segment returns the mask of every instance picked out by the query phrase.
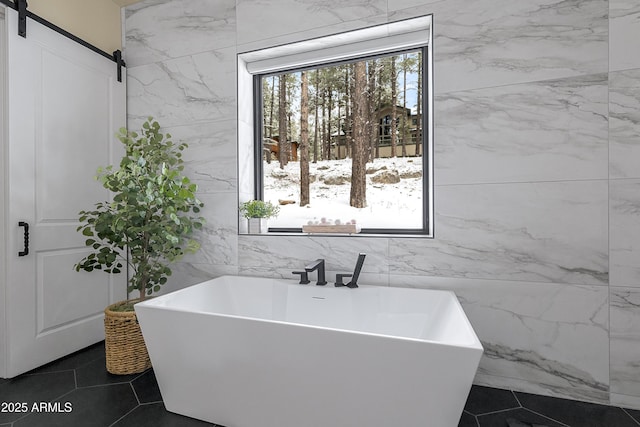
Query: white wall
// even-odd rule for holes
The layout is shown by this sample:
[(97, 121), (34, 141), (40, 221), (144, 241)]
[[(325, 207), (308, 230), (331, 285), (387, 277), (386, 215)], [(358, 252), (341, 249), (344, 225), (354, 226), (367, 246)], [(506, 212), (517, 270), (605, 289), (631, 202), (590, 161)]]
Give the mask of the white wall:
[[(191, 0), (173, 1), (147, 0), (127, 8), (125, 57), (128, 65), (129, 123), (134, 127), (151, 114), (174, 136), (189, 143), (189, 171), (199, 185), (208, 223), (202, 236), (203, 250), (180, 264), (170, 290), (225, 273), (282, 277), (309, 261), (323, 255), (331, 272), (352, 270), (358, 251), (368, 252), (361, 281), (383, 285), (453, 289), (457, 293), (486, 349), (476, 383), (640, 408), (640, 382), (634, 365), (640, 356), (640, 107), (640, 56), (632, 54), (640, 49), (640, 4), (632, 0), (585, 0), (574, 2), (555, 0), (359, 0), (302, 2), (298, 0)], [(436, 239), (402, 238), (243, 236), (237, 235), (236, 118), (236, 53), (430, 13), (434, 14)]]

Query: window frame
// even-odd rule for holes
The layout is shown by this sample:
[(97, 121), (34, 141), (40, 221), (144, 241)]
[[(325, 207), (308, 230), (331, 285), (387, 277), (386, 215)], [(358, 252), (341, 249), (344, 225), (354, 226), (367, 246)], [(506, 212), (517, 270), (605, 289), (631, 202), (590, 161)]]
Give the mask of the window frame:
[[(346, 59), (322, 62), (315, 62), (309, 65), (290, 68), (280, 68), (274, 71), (256, 72), (245, 71), (244, 88), (240, 87), (241, 68), (246, 65), (242, 58), (243, 53), (238, 55), (239, 92), (251, 93), (252, 102), (243, 104), (252, 107), (251, 118), (252, 125), (251, 144), (252, 161), (251, 165), (253, 178), (251, 183), (253, 199), (264, 200), (264, 175), (262, 150), (263, 130), (262, 122), (263, 106), (262, 79), (264, 77), (316, 69), (324, 67), (364, 61), (421, 50), (422, 54), (422, 75), (423, 75), (421, 108), (422, 150), (422, 228), (379, 228), (363, 227), (358, 234), (347, 234), (347, 236), (365, 236), (400, 237), (413, 236), (434, 238), (434, 213), (433, 202), (434, 198), (433, 141), (433, 73), (432, 48), (432, 22), (430, 18), (428, 42), (399, 49), (381, 49), (380, 53), (371, 54), (351, 55)], [(275, 235), (283, 234), (290, 235), (310, 235), (303, 232), (301, 227), (269, 227), (268, 234)], [(249, 136), (247, 132), (238, 131), (239, 152), (239, 163), (242, 155), (240, 148), (244, 138)], [(243, 174), (241, 165), (239, 169), (239, 177), (248, 175), (250, 171), (246, 171), (247, 163)], [(238, 105), (238, 123), (242, 122), (239, 100)], [(239, 201), (243, 201), (243, 192), (239, 184)], [(323, 234), (329, 236), (344, 236), (344, 234)], [(246, 87), (249, 83), (248, 74), (251, 78), (250, 88)], [(245, 192), (244, 199), (248, 199), (249, 193)], [(238, 231), (243, 235), (241, 226)]]

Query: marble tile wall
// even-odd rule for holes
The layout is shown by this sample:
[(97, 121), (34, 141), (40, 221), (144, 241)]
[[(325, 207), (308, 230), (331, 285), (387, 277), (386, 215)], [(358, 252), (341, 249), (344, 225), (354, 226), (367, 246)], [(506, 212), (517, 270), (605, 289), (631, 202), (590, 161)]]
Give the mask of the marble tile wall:
[[(329, 274), (350, 271), (358, 252), (367, 252), (362, 281), (379, 285), (450, 289), (456, 292), (486, 349), (476, 383), (640, 408), (640, 175), (640, 3), (633, 0), (287, 0), (147, 0), (125, 8), (125, 58), (128, 64), (128, 124), (134, 128), (152, 114), (172, 135), (189, 143), (188, 171), (199, 185), (208, 223), (201, 236), (202, 250), (177, 265), (168, 291), (225, 273), (290, 278), (290, 271), (319, 256), (326, 258)], [(350, 237), (258, 236), (238, 235), (237, 193), (245, 187), (238, 184), (237, 123), (236, 53), (426, 14), (434, 15), (435, 211), (435, 239)]]
[(640, 399), (640, 381), (637, 374), (640, 367), (640, 247), (640, 55), (640, 3), (632, 0), (609, 0), (609, 178), (609, 213), (610, 315), (610, 401), (615, 404), (638, 407)]

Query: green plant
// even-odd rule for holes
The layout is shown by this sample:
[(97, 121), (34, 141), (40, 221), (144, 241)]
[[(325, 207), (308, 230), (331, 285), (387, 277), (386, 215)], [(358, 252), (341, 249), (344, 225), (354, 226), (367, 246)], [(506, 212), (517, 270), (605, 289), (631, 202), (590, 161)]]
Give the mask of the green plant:
[(111, 166), (98, 169), (96, 179), (113, 194), (112, 202), (98, 202), (95, 210), (79, 212), (81, 225), (76, 229), (88, 238), (85, 243), (94, 250), (74, 266), (76, 271), (86, 271), (101, 270), (107, 273), (120, 273), (126, 263), (131, 271), (128, 280), (128, 292), (138, 291), (141, 299), (158, 291), (172, 273), (167, 264), (179, 259), (186, 253), (193, 253), (199, 249), (199, 243), (190, 237), (196, 229), (201, 229), (205, 219), (196, 215), (204, 204), (196, 197), (197, 186), (182, 174), (184, 167), (181, 152), (188, 146), (183, 143), (175, 145), (171, 140), (171, 135), (160, 133), (160, 125), (150, 117), (142, 126), (140, 134), (121, 128), (117, 138), (125, 145), (126, 153), (120, 162), (119, 170)]
[(242, 203), (240, 207), (240, 211), (246, 219), (253, 218), (268, 218), (277, 217), (280, 207), (272, 204), (271, 202), (265, 202), (261, 200), (253, 200), (246, 202)]

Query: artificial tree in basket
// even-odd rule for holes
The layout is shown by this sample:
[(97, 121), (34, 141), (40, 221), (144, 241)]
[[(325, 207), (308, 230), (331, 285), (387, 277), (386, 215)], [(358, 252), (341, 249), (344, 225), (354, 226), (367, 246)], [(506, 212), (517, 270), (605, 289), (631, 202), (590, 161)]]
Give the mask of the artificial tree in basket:
[(137, 298), (115, 303), (105, 309), (105, 342), (108, 371), (115, 374), (127, 374), (141, 372), (151, 366), (133, 307), (135, 303), (158, 291), (172, 273), (168, 264), (179, 259), (186, 253), (191, 253), (199, 250), (199, 243), (191, 237), (195, 230), (202, 228), (204, 221), (198, 214), (203, 204), (196, 196), (197, 186), (184, 176), (182, 152), (188, 145), (173, 143), (170, 135), (161, 133), (159, 124), (150, 117), (143, 125), (140, 134), (121, 128), (117, 138), (124, 144), (126, 152), (117, 169), (112, 166), (98, 169), (97, 179), (113, 194), (112, 201), (97, 202), (94, 210), (81, 211), (78, 231), (87, 237), (86, 244), (93, 251), (75, 265), (76, 271), (89, 271), (99, 270), (112, 274), (126, 271), (128, 275), (127, 294), (138, 292)]

